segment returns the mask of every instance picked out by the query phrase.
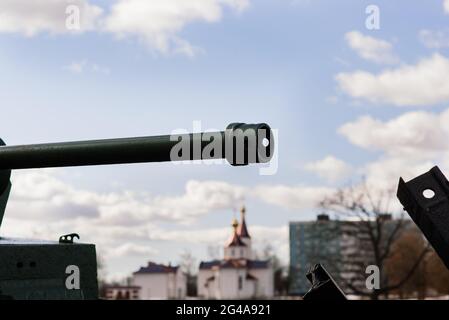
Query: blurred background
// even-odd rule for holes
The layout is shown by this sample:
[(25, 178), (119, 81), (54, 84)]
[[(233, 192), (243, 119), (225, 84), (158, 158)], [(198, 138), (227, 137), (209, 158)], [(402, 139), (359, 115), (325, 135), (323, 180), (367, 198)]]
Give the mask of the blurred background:
[[(13, 187), (0, 235), (5, 236), (57, 240), (61, 234), (78, 232), (82, 242), (96, 243), (103, 296), (110, 298), (208, 298), (299, 297), (310, 287), (305, 276), (310, 265), (322, 262), (348, 295), (355, 298), (439, 298), (449, 295), (449, 274), (394, 197), (399, 177), (410, 179), (438, 164), (444, 173), (449, 173), (449, 50), (449, 1), (439, 0), (420, 2), (401, 1), (249, 0), (38, 0), (0, 0), (0, 65), (1, 137), (8, 145), (164, 134), (180, 131), (223, 130), (230, 122), (267, 123), (278, 132), (277, 156), (270, 175), (261, 175), (260, 166), (234, 167), (223, 164), (147, 164), (23, 171), (12, 173)], [(380, 272), (380, 290), (366, 289), (367, 266), (376, 265)]]

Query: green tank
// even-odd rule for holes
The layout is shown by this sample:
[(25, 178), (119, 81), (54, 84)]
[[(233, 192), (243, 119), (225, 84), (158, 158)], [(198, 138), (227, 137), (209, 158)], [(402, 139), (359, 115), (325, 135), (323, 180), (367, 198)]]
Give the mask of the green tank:
[[(0, 138), (0, 227), (4, 215), (11, 186), (10, 178), (12, 170), (40, 168), (155, 162), (225, 159), (233, 166), (269, 162), (274, 152), (274, 141), (271, 129), (267, 124), (255, 124), (233, 123), (228, 126), (225, 131), (114, 139), (8, 146)], [(95, 245), (73, 242), (74, 238), (79, 238), (77, 233), (62, 235), (57, 241), (48, 241), (4, 238), (0, 237), (0, 299), (98, 299), (97, 264)]]

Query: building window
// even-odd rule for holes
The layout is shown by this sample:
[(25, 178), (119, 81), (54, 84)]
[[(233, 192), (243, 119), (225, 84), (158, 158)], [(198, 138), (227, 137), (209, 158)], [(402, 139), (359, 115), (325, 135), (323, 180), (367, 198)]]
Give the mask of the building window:
[(241, 290), (242, 290), (243, 286), (243, 278), (244, 277), (240, 276), (238, 278), (238, 289)]
[(231, 249), (231, 255), (233, 258), (234, 254), (234, 249)]
[(240, 254), (243, 258), (244, 252), (243, 247), (241, 250), (240, 248)]

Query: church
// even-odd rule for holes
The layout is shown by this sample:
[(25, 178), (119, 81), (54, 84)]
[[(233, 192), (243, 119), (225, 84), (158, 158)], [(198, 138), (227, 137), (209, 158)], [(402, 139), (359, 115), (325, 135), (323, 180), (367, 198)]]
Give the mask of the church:
[(232, 233), (229, 239), (224, 246), (224, 258), (221, 260), (205, 261), (200, 263), (198, 278), (198, 294), (200, 298), (209, 299), (243, 299), (266, 298), (272, 297), (274, 293), (274, 282), (272, 266), (268, 260), (260, 260), (254, 259), (254, 255), (251, 246), (251, 237), (248, 231), (245, 214), (245, 208), (242, 208), (240, 222), (234, 219), (232, 225)]

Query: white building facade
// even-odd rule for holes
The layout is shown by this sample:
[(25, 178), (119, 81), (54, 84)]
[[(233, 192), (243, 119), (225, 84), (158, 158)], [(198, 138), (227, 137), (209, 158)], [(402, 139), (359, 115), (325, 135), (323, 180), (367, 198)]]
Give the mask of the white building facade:
[(274, 279), (272, 266), (268, 260), (255, 260), (251, 246), (251, 238), (248, 231), (245, 218), (245, 208), (241, 209), (241, 219), (240, 224), (235, 218), (232, 225), (233, 229), (232, 235), (224, 247), (224, 258), (221, 260), (205, 261), (200, 263), (198, 278), (198, 297), (206, 299), (243, 299), (268, 298), (274, 296)]
[(139, 299), (145, 300), (158, 299), (183, 299), (186, 297), (187, 283), (186, 277), (178, 266), (168, 266), (149, 262), (146, 267), (141, 267), (138, 271), (133, 273), (132, 281), (132, 285), (139, 288)]

